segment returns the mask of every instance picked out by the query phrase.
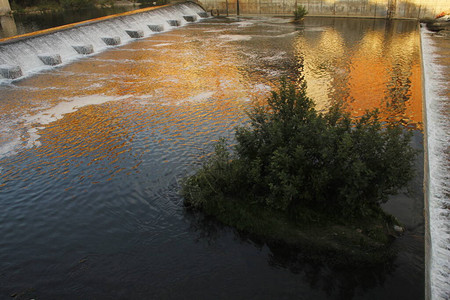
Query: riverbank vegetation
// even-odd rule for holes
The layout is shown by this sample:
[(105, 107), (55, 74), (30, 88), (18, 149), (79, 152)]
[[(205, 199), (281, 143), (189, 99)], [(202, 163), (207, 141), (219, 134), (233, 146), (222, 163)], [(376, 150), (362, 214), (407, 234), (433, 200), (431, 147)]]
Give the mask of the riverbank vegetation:
[(384, 261), (393, 256), (389, 246), (396, 222), (395, 218), (385, 213), (379, 206), (388, 200), (388, 196), (396, 193), (412, 179), (415, 151), (410, 145), (411, 135), (396, 125), (382, 122), (376, 110), (357, 118), (352, 118), (344, 110), (341, 104), (335, 104), (326, 112), (317, 112), (314, 103), (306, 94), (306, 84), (297, 87), (283, 80), (278, 92), (273, 92), (266, 105), (256, 106), (249, 114), (250, 124), (236, 129), (236, 144), (231, 150), (224, 139), (217, 143), (213, 157), (183, 182), (182, 193), (187, 207), (202, 211), (243, 232), (251, 234), (269, 243), (274, 243), (308, 252), (311, 257), (317, 257), (339, 264), (372, 264)]
[(308, 13), (308, 12), (305, 6), (301, 5), (299, 6), (298, 6), (294, 12), (294, 21), (298, 21), (297, 22), (303, 19)]
[(130, 0), (11, 0), (11, 9), (16, 13), (34, 13), (54, 11), (65, 10), (71, 10), (90, 9), (96, 7), (104, 7), (127, 6), (139, 6), (162, 5), (169, 3), (165, 0), (142, 0), (138, 1), (134, 0), (128, 1)]

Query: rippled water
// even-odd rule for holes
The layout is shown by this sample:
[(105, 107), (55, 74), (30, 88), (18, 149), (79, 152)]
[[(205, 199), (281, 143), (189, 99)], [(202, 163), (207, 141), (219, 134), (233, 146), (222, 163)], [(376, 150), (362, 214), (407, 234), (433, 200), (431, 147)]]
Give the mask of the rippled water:
[(338, 99), (345, 99), (354, 115), (360, 115), (366, 108), (380, 107), (385, 118), (396, 120), (416, 130), (414, 142), (420, 149), (422, 116), (419, 34), (415, 22), (386, 22), (380, 20), (308, 19), (303, 26), (290, 24), (286, 19), (273, 18), (261, 19), (212, 19), (134, 42), (10, 84), (0, 87), (0, 297), (54, 299), (299, 299), (423, 299), (423, 201), (420, 172), (411, 187), (388, 204), (385, 208), (399, 217), (409, 231), (393, 245), (402, 251), (393, 264), (377, 270), (345, 271), (293, 261), (277, 249), (270, 249), (202, 217), (185, 212), (178, 192), (179, 180), (201, 164), (212, 150), (212, 142), (222, 136), (232, 137), (235, 125), (246, 123), (245, 111), (256, 101), (263, 101), (280, 76), (297, 77), (302, 59), (309, 93), (321, 108)]

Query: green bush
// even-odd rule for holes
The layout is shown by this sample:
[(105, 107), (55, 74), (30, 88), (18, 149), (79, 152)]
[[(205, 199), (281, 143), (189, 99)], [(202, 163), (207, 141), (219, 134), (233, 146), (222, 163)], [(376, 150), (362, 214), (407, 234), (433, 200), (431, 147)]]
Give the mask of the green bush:
[(182, 191), (187, 204), (211, 213), (221, 209), (221, 202), (230, 199), (243, 201), (286, 213), (292, 220), (305, 219), (305, 211), (316, 211), (332, 216), (360, 217), (380, 211), (380, 204), (386, 202), (389, 195), (394, 194), (413, 177), (413, 163), (416, 153), (410, 145), (411, 135), (400, 127), (390, 124), (382, 124), (377, 111), (368, 112), (360, 118), (352, 119), (339, 104), (332, 106), (327, 113), (321, 113), (315, 110), (313, 101), (307, 97), (305, 83), (298, 88), (282, 80), (279, 92), (273, 92), (266, 106), (257, 106), (249, 113), (250, 125), (236, 129), (237, 144), (231, 153), (223, 140), (217, 144), (214, 156), (199, 170), (183, 182)]
[(308, 12), (305, 6), (301, 5), (299, 6), (298, 6), (294, 12), (294, 19), (296, 20), (300, 20), (305, 17), (308, 13)]

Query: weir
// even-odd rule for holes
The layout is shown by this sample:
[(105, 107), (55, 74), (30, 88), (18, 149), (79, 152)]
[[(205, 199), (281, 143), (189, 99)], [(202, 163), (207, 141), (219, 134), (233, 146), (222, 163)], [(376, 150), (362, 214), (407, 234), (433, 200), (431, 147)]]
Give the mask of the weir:
[(201, 0), (201, 3), (207, 11), (213, 11), (217, 14), (224, 15), (254, 14), (261, 15), (287, 15), (291, 16), (296, 7), (303, 5), (308, 11), (310, 16), (360, 17), (369, 18), (380, 18), (393, 19), (397, 18), (416, 19), (427, 17), (433, 17), (438, 14), (449, 9), (448, 0), (347, 0)]
[(450, 142), (450, 124), (449, 120), (450, 104), (448, 82), (450, 78), (449, 73), (450, 65), (447, 54), (450, 48), (445, 41), (441, 41), (433, 33), (423, 28), (421, 29), (423, 70), (424, 76), (424, 97), (426, 116), (426, 129), (425, 133), (426, 151), (426, 163), (425, 167), (426, 175), (424, 183), (426, 203), (425, 217), (426, 223), (426, 295), (426, 300), (444, 300), (450, 298), (450, 216), (449, 212), (450, 204), (450, 186), (448, 178), (450, 171), (450, 156), (448, 151)]
[(40, 70), (49, 66), (55, 66), (72, 61), (80, 57), (102, 51), (109, 47), (127, 43), (136, 39), (150, 36), (158, 32), (169, 30), (174, 27), (182, 26), (190, 22), (195, 22), (198, 18), (208, 17), (203, 8), (194, 2), (186, 2), (154, 8), (147, 8), (92, 20), (58, 27), (10, 38), (0, 39), (0, 79), (16, 79)]

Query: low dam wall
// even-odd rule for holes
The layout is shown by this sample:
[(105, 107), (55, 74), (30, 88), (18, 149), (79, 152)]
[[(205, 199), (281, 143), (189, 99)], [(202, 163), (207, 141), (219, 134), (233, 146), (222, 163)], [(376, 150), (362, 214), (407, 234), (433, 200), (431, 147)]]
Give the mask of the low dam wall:
[(297, 6), (302, 5), (306, 7), (310, 16), (343, 16), (385, 18), (414, 18), (433, 17), (442, 12), (450, 10), (450, 2), (447, 0), (201, 0), (200, 2), (208, 11), (212, 11), (221, 15), (229, 14), (234, 15), (238, 13), (243, 14), (291, 15)]
[(84, 55), (89, 55), (117, 45), (129, 42), (135, 39), (146, 37), (159, 32), (164, 31), (196, 21), (203, 17), (209, 17), (201, 6), (193, 2), (185, 2), (158, 7), (147, 8), (73, 24), (58, 27), (4, 39), (0, 39), (0, 79), (12, 80), (40, 70), (74, 60)]

